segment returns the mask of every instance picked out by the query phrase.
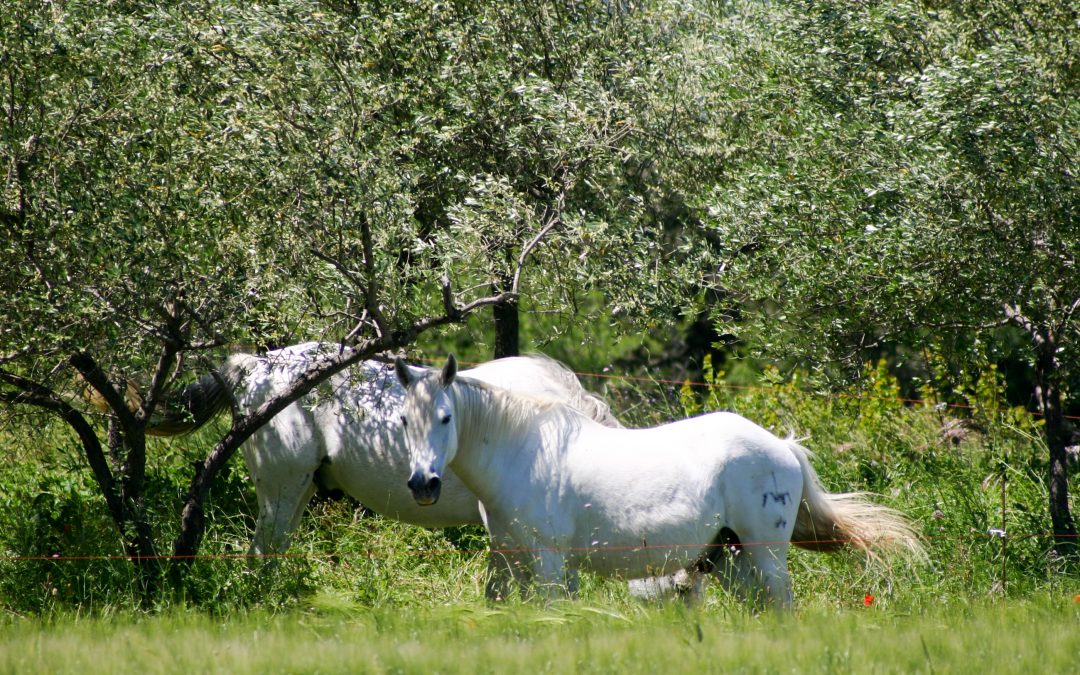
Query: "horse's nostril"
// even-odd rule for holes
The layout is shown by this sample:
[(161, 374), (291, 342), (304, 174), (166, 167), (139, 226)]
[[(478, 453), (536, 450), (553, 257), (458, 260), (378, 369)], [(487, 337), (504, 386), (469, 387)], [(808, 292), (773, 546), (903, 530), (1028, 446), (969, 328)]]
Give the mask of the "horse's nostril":
[(430, 505), (436, 503), (439, 498), (441, 487), (441, 480), (437, 475), (430, 478), (425, 478), (422, 472), (417, 472), (412, 475), (408, 481), (407, 484), (416, 502), (421, 505)]
[(425, 494), (435, 496), (439, 494), (441, 487), (441, 480), (437, 475), (430, 478), (425, 478), (422, 472), (416, 472), (411, 476), (407, 482), (408, 488), (415, 494)]
[(411, 491), (416, 492), (423, 486), (424, 480), (420, 473), (415, 473), (410, 476), (407, 482), (407, 486)]

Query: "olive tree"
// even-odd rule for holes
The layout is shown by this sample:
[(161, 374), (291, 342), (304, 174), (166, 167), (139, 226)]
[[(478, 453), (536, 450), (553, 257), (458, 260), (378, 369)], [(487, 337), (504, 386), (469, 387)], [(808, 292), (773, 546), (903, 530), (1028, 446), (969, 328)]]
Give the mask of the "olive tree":
[(720, 75), (748, 103), (740, 127), (729, 130), (744, 150), (727, 181), (719, 183), (707, 200), (712, 231), (726, 243), (725, 287), (739, 295), (744, 314), (719, 318), (723, 324), (773, 356), (802, 357), (816, 364), (856, 364), (876, 346), (887, 342), (919, 345), (960, 336), (993, 344), (1003, 324), (1026, 333), (1037, 386), (1035, 398), (1045, 421), (1051, 515), (1058, 552), (1074, 551), (1076, 528), (1069, 510), (1063, 396), (1080, 354), (1080, 282), (1075, 272), (1079, 253), (1077, 166), (1080, 120), (1075, 9), (1067, 2), (1012, 3), (987, 0), (980, 2), (779, 3), (751, 8), (744, 16), (740, 50)]
[[(267, 5), (236, 2), (122, 3), (40, 3), (15, 1), (0, 18), (0, 73), (3, 89), (0, 279), (0, 398), (9, 412), (28, 405), (57, 414), (74, 429), (120, 534), (125, 553), (138, 563), (149, 599), (160, 584), (159, 543), (146, 518), (147, 432), (160, 408), (193, 373), (213, 366), (228, 347), (269, 348), (305, 337), (338, 342), (342, 349), (299, 378), (288, 392), (232, 425), (193, 475), (172, 553), (183, 558), (197, 552), (203, 528), (203, 500), (218, 471), (257, 426), (335, 372), (363, 358), (408, 346), (419, 334), (491, 305), (504, 322), (521, 296), (554, 309), (571, 304), (581, 289), (608, 286), (616, 297), (635, 298), (635, 287), (648, 292), (634, 307), (640, 315), (672, 298), (654, 261), (670, 246), (649, 204), (665, 165), (647, 150), (659, 134), (675, 145), (697, 118), (674, 95), (683, 10), (661, 3), (632, 12), (613, 9), (610, 3), (363, 3), (292, 0)], [(85, 404), (89, 397), (108, 411), (101, 417)]]

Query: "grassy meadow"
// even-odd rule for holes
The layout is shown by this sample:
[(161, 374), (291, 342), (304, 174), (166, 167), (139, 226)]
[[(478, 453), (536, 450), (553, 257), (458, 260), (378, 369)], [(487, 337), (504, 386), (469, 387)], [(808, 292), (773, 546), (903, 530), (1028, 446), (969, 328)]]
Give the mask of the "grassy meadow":
[(284, 613), (250, 612), (221, 618), (193, 612), (174, 612), (142, 617), (124, 616), (85, 618), (70, 616), (48, 620), (5, 620), (0, 631), (0, 673), (112, 672), (165, 673), (365, 672), (470, 673), (505, 672), (788, 672), (811, 673), (866, 672), (895, 673), (1030, 672), (1073, 673), (1080, 644), (1080, 611), (1073, 602), (1048, 598), (986, 602), (913, 614), (875, 607), (840, 610), (805, 608), (792, 616), (752, 615), (717, 602), (691, 611), (675, 603), (662, 606), (563, 601), (546, 608), (516, 604), (496, 610), (473, 601), (445, 606), (372, 607), (347, 601), (316, 597), (307, 609)]
[[(207, 537), (186, 583), (163, 594), (154, 608), (140, 607), (131, 571), (75, 444), (57, 427), (28, 424), (3, 432), (10, 460), (0, 482), (0, 672), (504, 672), (516, 669), (544, 672), (1072, 672), (1080, 649), (1080, 573), (1052, 552), (1046, 508), (1045, 463), (1038, 418), (1004, 405), (1001, 380), (992, 370), (973, 383), (961, 408), (933, 398), (918, 404), (900, 401), (898, 384), (882, 365), (869, 365), (865, 388), (842, 395), (808, 395), (798, 381), (778, 382), (770, 373), (750, 387), (717, 372), (706, 387), (592, 380), (631, 425), (718, 409), (736, 410), (779, 433), (804, 438), (825, 486), (834, 491), (865, 491), (911, 518), (925, 539), (927, 560), (884, 559), (868, 562), (856, 554), (824, 555), (793, 548), (791, 566), (798, 610), (788, 617), (754, 613), (711, 585), (701, 606), (636, 601), (621, 582), (584, 576), (580, 599), (543, 604), (516, 600), (495, 608), (483, 602), (483, 533), (469, 527), (430, 532), (383, 519), (348, 500), (316, 500), (286, 555), (269, 565), (244, 559), (256, 505), (239, 457), (210, 496)], [(215, 431), (156, 446), (152, 511), (162, 547), (167, 550), (192, 461), (202, 457)]]

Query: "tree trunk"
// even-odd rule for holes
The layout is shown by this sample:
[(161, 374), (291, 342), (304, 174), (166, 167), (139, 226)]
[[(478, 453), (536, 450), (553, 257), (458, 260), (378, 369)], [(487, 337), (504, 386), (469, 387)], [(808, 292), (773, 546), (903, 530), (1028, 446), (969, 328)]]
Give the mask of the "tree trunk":
[[(492, 305), (492, 310), (495, 332), (493, 358), (500, 358), (520, 355), (520, 332), (519, 307), (516, 299), (497, 303)], [(498, 293), (498, 289), (493, 289), (493, 293)]]
[(127, 398), (113, 384), (88, 353), (79, 351), (68, 359), (85, 381), (103, 397), (114, 418), (108, 432), (109, 449), (116, 476), (111, 485), (102, 485), (103, 489), (118, 488), (118, 503), (120, 514), (118, 525), (126, 554), (131, 557), (139, 578), (143, 603), (148, 606), (156, 597), (160, 587), (161, 563), (154, 548), (152, 528), (147, 518), (145, 503), (145, 474), (146, 468), (145, 419), (136, 416), (129, 410)]
[(132, 527), (132, 544), (137, 552), (136, 565), (141, 578), (144, 602), (148, 604), (157, 596), (160, 586), (162, 566), (154, 545), (153, 529), (149, 522), (146, 511), (145, 478), (146, 448), (145, 437), (140, 428), (133, 438), (127, 436), (128, 460), (123, 470), (122, 488), (125, 504)]
[(1077, 553), (1076, 527), (1069, 508), (1067, 462), (1067, 434), (1063, 409), (1063, 399), (1057, 359), (1056, 341), (1048, 340), (1037, 349), (1035, 369), (1038, 402), (1044, 417), (1044, 425), (1049, 453), (1049, 507), (1055, 542), (1055, 549), (1059, 554), (1072, 556)]
[(109, 451), (117, 467), (121, 516), (119, 526), (126, 554), (132, 558), (141, 587), (140, 591), (144, 605), (149, 606), (157, 596), (160, 585), (161, 563), (156, 553), (152, 528), (147, 518), (145, 506), (145, 436), (139, 433), (126, 435), (116, 421), (112, 420), (109, 425), (108, 436)]

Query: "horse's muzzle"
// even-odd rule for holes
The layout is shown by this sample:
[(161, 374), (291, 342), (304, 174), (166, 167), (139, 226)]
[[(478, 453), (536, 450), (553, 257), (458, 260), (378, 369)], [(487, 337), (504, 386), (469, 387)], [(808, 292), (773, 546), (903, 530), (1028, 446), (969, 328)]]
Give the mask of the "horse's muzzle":
[(436, 475), (429, 478), (418, 472), (414, 472), (410, 478), (407, 484), (416, 502), (420, 505), (425, 506), (435, 504), (438, 500), (441, 488), (441, 479)]

